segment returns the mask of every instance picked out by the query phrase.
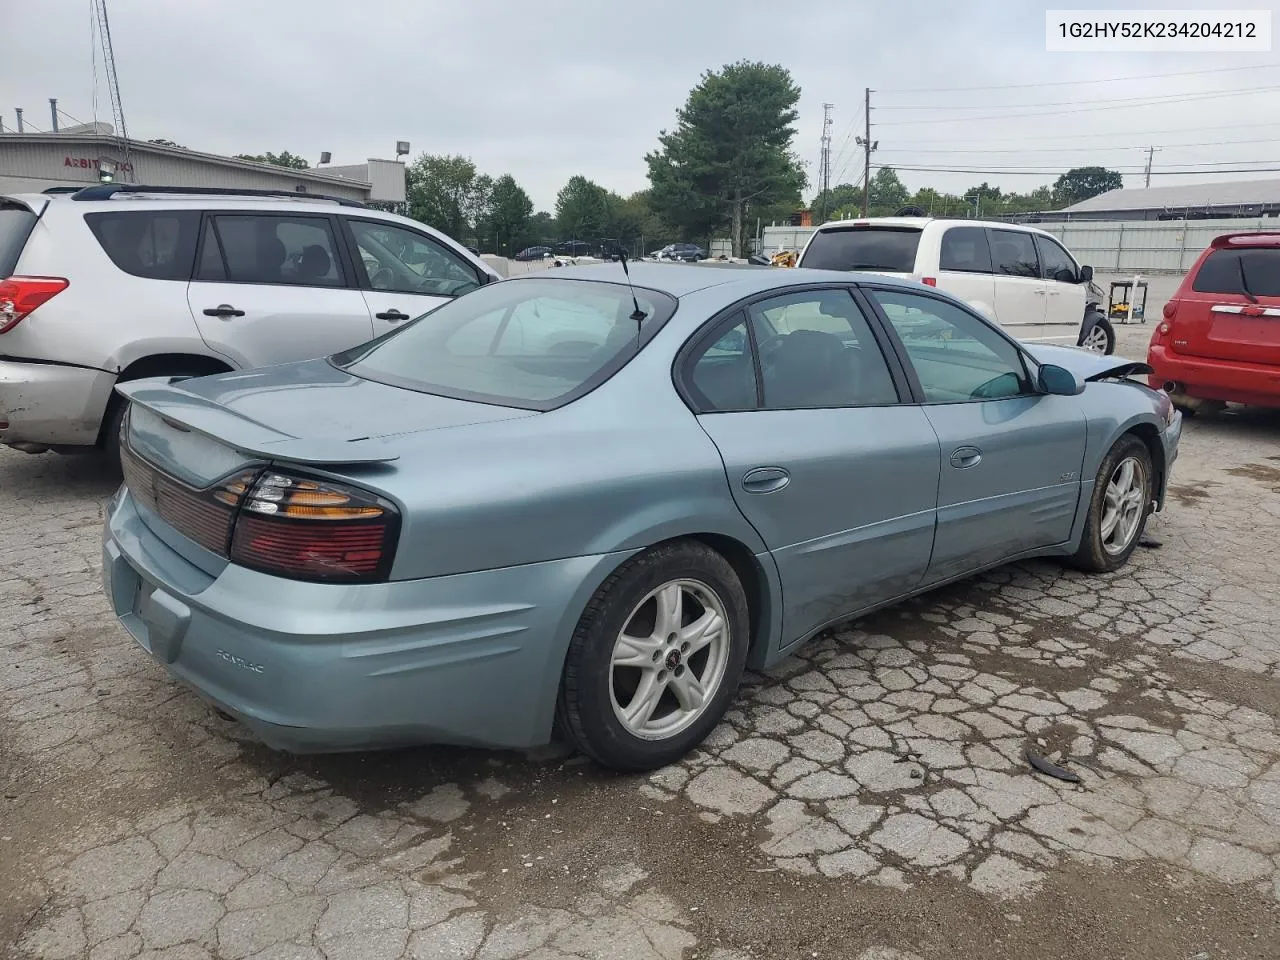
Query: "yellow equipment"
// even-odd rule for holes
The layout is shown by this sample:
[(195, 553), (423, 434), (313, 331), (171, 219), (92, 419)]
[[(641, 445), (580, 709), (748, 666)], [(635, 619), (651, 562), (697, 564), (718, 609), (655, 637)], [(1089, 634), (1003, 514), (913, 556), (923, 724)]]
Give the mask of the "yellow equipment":
[(771, 259), (771, 265), (781, 267), (795, 267), (798, 259), (798, 253), (794, 251), (783, 250), (774, 255)]

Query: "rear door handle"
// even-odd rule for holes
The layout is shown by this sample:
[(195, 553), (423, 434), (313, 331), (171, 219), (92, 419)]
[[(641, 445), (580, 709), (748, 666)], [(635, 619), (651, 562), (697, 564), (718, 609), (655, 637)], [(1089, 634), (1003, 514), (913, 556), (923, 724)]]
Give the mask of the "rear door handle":
[(393, 308), (387, 311), (377, 313), (375, 316), (378, 319), (396, 322), (409, 319), (409, 315)]
[(780, 490), (789, 484), (790, 476), (788, 471), (779, 467), (757, 467), (747, 472), (743, 477), (741, 483), (744, 490), (750, 493), (769, 493)]
[(1035, 290), (1035, 294), (1038, 295), (1046, 295), (1046, 291), (1043, 288)]
[(981, 462), (982, 456), (981, 452), (978, 448), (970, 446), (962, 446), (953, 451), (950, 457), (950, 464), (959, 469), (965, 469), (975, 466)]
[(228, 304), (222, 304), (216, 307), (203, 309), (203, 314), (207, 316), (218, 317), (225, 319), (233, 317), (241, 317), (245, 316), (245, 311), (239, 310)]

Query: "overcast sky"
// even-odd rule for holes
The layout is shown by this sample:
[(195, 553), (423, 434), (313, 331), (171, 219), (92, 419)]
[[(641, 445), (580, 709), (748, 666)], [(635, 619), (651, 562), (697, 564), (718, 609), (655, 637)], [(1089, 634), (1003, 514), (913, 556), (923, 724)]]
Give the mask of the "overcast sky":
[[(795, 147), (816, 183), (823, 101), (834, 102), (832, 183), (856, 180), (862, 163), (852, 136), (860, 126), (864, 86), (872, 87), (873, 138), (881, 142), (876, 161), (904, 166), (982, 169), (986, 174), (901, 171), (906, 184), (956, 190), (984, 180), (1022, 191), (1050, 181), (1066, 166), (1100, 163), (1126, 171), (1126, 185), (1140, 185), (1145, 145), (1156, 144), (1154, 186), (1213, 178), (1158, 176), (1161, 168), (1199, 169), (1230, 161), (1280, 167), (1280, 62), (1280, 54), (1046, 54), (1043, 4), (1021, 2), (912, 2), (608, 0), (482, 2), (470, 0), (109, 0), (112, 32), (129, 133), (136, 138), (169, 138), (193, 149), (225, 154), (293, 151), (315, 162), (324, 149), (340, 164), (393, 155), (395, 140), (408, 139), (414, 153), (464, 153), (488, 174), (510, 173), (549, 211), (564, 180), (579, 172), (622, 194), (647, 186), (644, 158), (704, 70), (746, 57), (786, 65), (803, 91)], [(56, 96), (65, 112), (87, 122), (94, 116), (89, 0), (0, 0), (0, 32), (6, 39), (0, 75), (0, 113), (11, 130), (16, 105), (41, 129), (49, 129), (48, 97)], [(1276, 8), (1276, 2), (1128, 3), (1121, 7)], [(110, 120), (111, 110), (99, 61), (97, 117)], [(1146, 77), (1119, 82), (1030, 86), (1117, 77)], [(1055, 172), (1029, 176), (995, 172), (1009, 167)], [(1164, 103), (1131, 103), (1143, 97), (1167, 97)], [(1234, 90), (1253, 92), (1211, 98), (1205, 95)]]

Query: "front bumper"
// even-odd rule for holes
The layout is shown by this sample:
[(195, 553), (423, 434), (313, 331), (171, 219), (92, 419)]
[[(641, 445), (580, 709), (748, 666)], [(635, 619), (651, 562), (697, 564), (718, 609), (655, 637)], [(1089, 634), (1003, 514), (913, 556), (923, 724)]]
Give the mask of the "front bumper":
[(115, 374), (99, 370), (58, 364), (0, 360), (0, 422), (8, 422), (8, 427), (0, 427), (0, 444), (24, 443), (47, 446), (90, 446), (96, 444), (104, 413), (117, 378)]
[(1175, 409), (1172, 422), (1167, 425), (1160, 437), (1164, 453), (1164, 468), (1161, 473), (1160, 486), (1157, 497), (1158, 508), (1163, 509), (1170, 479), (1179, 451), (1179, 445), (1183, 423), (1183, 415)]
[(548, 743), (563, 660), (574, 626), (591, 593), (625, 555), (585, 557), (422, 580), (351, 586), (295, 582), (228, 565), (214, 576), (188, 562), (153, 534), (134, 500), (123, 490), (109, 505), (103, 551), (104, 589), (122, 625), (169, 673), (250, 728), (271, 747), (296, 752), (325, 752), (435, 743), (520, 748)]

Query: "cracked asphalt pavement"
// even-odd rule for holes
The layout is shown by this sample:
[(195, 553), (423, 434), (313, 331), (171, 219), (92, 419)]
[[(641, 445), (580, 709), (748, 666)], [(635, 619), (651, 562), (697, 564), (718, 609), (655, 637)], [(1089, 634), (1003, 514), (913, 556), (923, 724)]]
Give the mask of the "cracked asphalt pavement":
[[(614, 777), (555, 747), (528, 756), (435, 748), (302, 759), (272, 752), (175, 683), (116, 625), (99, 590), (99, 528), (112, 481), (94, 460), (0, 452), (0, 864), (0, 951), (18, 958), (301, 960), (629, 958), (931, 960), (961, 956), (1025, 958), (1272, 958), (1280, 957), (1280, 413), (1236, 412), (1187, 422), (1167, 510), (1148, 526), (1155, 541), (1118, 574), (1089, 578), (1046, 561), (1009, 566), (827, 633), (766, 675), (750, 675), (723, 725), (686, 761), (644, 777)], [(1031, 771), (1027, 750), (1056, 758), (1081, 781), (1065, 782)], [(1140, 356), (1149, 327), (1121, 328), (1121, 351)]]

